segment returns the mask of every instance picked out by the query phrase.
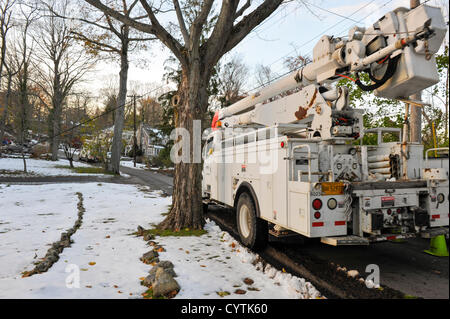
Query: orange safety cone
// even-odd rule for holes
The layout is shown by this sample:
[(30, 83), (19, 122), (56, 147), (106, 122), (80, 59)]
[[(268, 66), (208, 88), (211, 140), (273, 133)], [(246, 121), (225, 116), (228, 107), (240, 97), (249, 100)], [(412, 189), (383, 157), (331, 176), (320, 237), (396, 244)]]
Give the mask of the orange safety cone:
[(449, 255), (446, 243), (445, 237), (444, 235), (440, 235), (431, 239), (430, 248), (429, 250), (424, 250), (425, 253), (435, 256), (442, 257), (448, 257)]

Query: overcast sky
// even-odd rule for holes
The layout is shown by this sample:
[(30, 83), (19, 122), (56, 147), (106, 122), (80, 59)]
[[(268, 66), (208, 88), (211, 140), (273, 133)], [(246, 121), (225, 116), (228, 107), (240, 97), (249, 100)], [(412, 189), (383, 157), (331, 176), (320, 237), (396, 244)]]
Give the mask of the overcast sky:
[[(279, 75), (287, 71), (282, 64), (285, 57), (299, 54), (304, 56), (311, 55), (314, 45), (323, 34), (338, 36), (347, 34), (349, 29), (355, 25), (364, 26), (369, 26), (389, 11), (401, 6), (409, 8), (410, 0), (306, 0), (304, 1), (291, 1), (284, 5), (259, 26), (228, 54), (224, 57), (223, 61), (235, 54), (240, 55), (248, 66), (250, 71), (246, 89), (251, 89), (256, 86), (254, 76), (255, 66), (259, 64), (271, 67), (272, 71)], [(164, 73), (164, 62), (169, 55), (169, 51), (161, 46), (156, 44), (150, 52), (144, 53), (148, 61), (145, 65), (139, 62), (135, 55), (129, 69), (129, 81), (136, 81), (162, 84), (162, 77)], [(116, 77), (119, 71), (117, 63), (102, 63), (98, 68), (95, 78), (90, 79), (89, 87), (94, 94), (108, 82), (108, 78)], [(430, 0), (428, 4), (442, 6), (445, 2), (441, 0)], [(446, 21), (448, 21), (448, 13), (445, 9)], [(306, 8), (301, 2), (311, 5)]]

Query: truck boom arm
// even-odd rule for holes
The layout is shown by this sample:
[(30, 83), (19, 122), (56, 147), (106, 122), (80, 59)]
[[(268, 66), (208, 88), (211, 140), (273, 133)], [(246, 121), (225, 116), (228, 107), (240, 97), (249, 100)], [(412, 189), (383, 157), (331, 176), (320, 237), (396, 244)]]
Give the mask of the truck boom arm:
[[(364, 90), (375, 90), (375, 94), (381, 97), (392, 98), (404, 98), (439, 82), (434, 55), (438, 51), (446, 33), (446, 27), (441, 10), (435, 7), (422, 5), (412, 10), (399, 8), (386, 14), (368, 29), (356, 27), (352, 28), (347, 39), (323, 36), (314, 47), (313, 54), (313, 62), (295, 71), (255, 93), (218, 112), (217, 118), (221, 120), (249, 110), (273, 97), (290, 90), (297, 88), (303, 88), (309, 85), (324, 85), (337, 81), (343, 76), (356, 75), (356, 83)], [(372, 85), (365, 85), (360, 81), (358, 72), (368, 72), (372, 81)]]

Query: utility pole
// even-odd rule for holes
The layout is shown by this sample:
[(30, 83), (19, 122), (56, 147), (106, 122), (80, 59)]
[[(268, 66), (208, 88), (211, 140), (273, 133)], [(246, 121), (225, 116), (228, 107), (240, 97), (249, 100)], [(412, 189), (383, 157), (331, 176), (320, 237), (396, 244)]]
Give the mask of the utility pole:
[(134, 167), (136, 167), (136, 152), (137, 144), (136, 129), (137, 131), (136, 124), (136, 98), (139, 97), (143, 97), (141, 96), (133, 95), (129, 97), (133, 97), (133, 134), (133, 157)]
[[(421, 134), (422, 112), (422, 106), (415, 105), (413, 104), (409, 104), (410, 114), (409, 121), (410, 127), (410, 142), (421, 143)], [(410, 100), (421, 101), (421, 92), (419, 92), (410, 96)], [(410, 0), (410, 8), (413, 9), (420, 5), (420, 0)]]
[(137, 146), (136, 139), (136, 95), (134, 95), (133, 98), (133, 106), (134, 110), (133, 121), (133, 130), (134, 128), (133, 137), (133, 151), (134, 163), (134, 167), (136, 167), (136, 144)]

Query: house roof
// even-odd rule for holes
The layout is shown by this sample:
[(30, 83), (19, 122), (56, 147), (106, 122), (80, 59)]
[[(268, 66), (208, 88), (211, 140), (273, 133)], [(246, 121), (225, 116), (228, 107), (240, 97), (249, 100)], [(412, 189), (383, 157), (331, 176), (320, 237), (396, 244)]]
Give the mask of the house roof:
[(164, 137), (164, 135), (161, 130), (150, 126), (150, 125), (146, 123), (142, 123), (141, 126), (141, 127), (147, 134), (149, 137), (152, 133), (152, 135), (158, 137), (159, 139), (163, 139)]
[(148, 133), (152, 132), (153, 133), (157, 134), (161, 132), (162, 131), (156, 128), (151, 127), (150, 125), (146, 123), (142, 123), (142, 129), (143, 129)]

